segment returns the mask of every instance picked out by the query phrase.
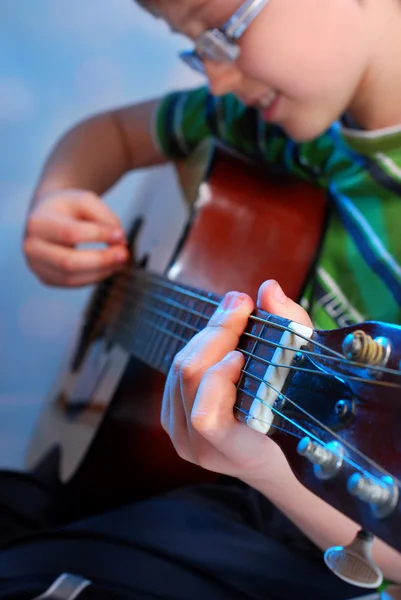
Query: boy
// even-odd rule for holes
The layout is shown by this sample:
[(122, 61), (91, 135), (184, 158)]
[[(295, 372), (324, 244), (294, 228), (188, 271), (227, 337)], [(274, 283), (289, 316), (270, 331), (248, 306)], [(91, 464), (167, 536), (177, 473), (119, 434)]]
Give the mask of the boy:
[[(326, 188), (331, 198), (333, 211), (313, 284), (306, 295), (315, 325), (326, 328), (366, 319), (400, 321), (401, 277), (401, 251), (398, 230), (399, 202), (399, 141), (401, 70), (398, 59), (401, 42), (398, 33), (399, 3), (395, 0), (378, 3), (371, 0), (303, 0), (299, 2), (271, 0), (256, 3), (257, 11), (236, 46), (242, 50), (235, 62), (191, 59), (191, 64), (206, 71), (212, 96), (207, 89), (170, 95), (160, 103), (155, 101), (102, 114), (75, 127), (58, 145), (49, 160), (35, 194), (33, 210), (28, 221), (25, 251), (32, 268), (48, 284), (80, 285), (98, 280), (112, 272), (126, 257), (118, 223), (97, 197), (110, 187), (124, 172), (187, 154), (202, 138), (212, 135), (261, 161), (277, 164)], [(190, 13), (191, 2), (143, 2), (173, 27), (196, 39), (209, 26), (220, 26), (242, 4), (198, 2)], [(110, 248), (102, 252), (74, 251), (70, 244), (93, 240), (110, 242)], [(210, 36), (199, 40), (200, 53), (216, 54), (223, 51), (207, 49)], [(342, 125), (332, 122), (343, 114)]]
[[(206, 89), (169, 95), (166, 99), (117, 110), (86, 121), (69, 132), (52, 153), (37, 188), (27, 225), (25, 248), (27, 260), (42, 281), (54, 285), (82, 285), (102, 279), (117, 270), (127, 257), (122, 229), (113, 215), (98, 197), (126, 171), (187, 154), (205, 137), (213, 135), (262, 161), (279, 165), (328, 189), (333, 210), (316, 272), (305, 299), (315, 325), (326, 328), (366, 319), (400, 321), (401, 277), (401, 242), (398, 234), (400, 175), (397, 159), (401, 159), (400, 50), (401, 8), (397, 0), (251, 0), (243, 4), (236, 0), (151, 0), (140, 3), (196, 42), (196, 52), (185, 56), (186, 61), (206, 72), (213, 97)], [(357, 526), (311, 495), (295, 480), (280, 450), (272, 441), (232, 421), (232, 409), (242, 358), (233, 349), (253, 304), (245, 294), (227, 296), (211, 325), (193, 339), (178, 357), (168, 379), (163, 401), (162, 422), (182, 457), (241, 480), (263, 493), (255, 496), (268, 526), (256, 525), (269, 536), (260, 543), (268, 554), (264, 556), (243, 515), (252, 513), (251, 491), (240, 486), (229, 494), (220, 488), (178, 492), (168, 498), (183, 516), (164, 524), (153, 536), (139, 527), (130, 538), (150, 552), (154, 573), (166, 573), (156, 563), (155, 554), (172, 557), (185, 568), (165, 584), (165, 597), (196, 597), (194, 576), (188, 596), (180, 596), (190, 571), (200, 573), (211, 586), (197, 593), (211, 597), (268, 597), (272, 598), (352, 596), (353, 591), (335, 584), (333, 579), (319, 580), (317, 592), (312, 579), (323, 577), (312, 565), (314, 558), (306, 540), (292, 531), (289, 545), (270, 547), (267, 541), (287, 527), (265, 496), (320, 548), (352, 538)], [(259, 305), (270, 312), (304, 323), (310, 323), (302, 309), (286, 298), (277, 283), (269, 282), (260, 289)], [(388, 578), (399, 579), (401, 557), (379, 541), (374, 554)], [(130, 508), (129, 523), (143, 510), (144, 521), (163, 511), (164, 499), (156, 499), (154, 504)], [(77, 250), (74, 244), (99, 240), (108, 243), (106, 250)], [(189, 513), (200, 528), (191, 530), (196, 551), (190, 553), (186, 536)], [(224, 512), (235, 496), (232, 519)], [(207, 559), (213, 548), (216, 571)], [(210, 518), (197, 520), (197, 508)], [(274, 552), (282, 552), (278, 563), (272, 563)], [(156, 596), (154, 580), (146, 591)], [(302, 576), (288, 573), (298, 565)], [(247, 449), (245, 462), (237, 449)], [(266, 564), (276, 564), (267, 575)], [(208, 521), (213, 531), (205, 535)], [(239, 505), (237, 495), (245, 494)]]

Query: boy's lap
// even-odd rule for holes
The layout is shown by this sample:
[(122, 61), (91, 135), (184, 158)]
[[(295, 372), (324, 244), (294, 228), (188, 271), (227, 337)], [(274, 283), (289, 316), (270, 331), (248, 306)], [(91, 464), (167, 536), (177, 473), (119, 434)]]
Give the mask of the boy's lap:
[[(51, 490), (45, 490), (41, 503), (35, 503), (43, 512), (37, 515), (30, 509), (30, 527), (26, 527), (26, 535), (5, 547), (0, 554), (0, 592), (10, 578), (16, 580), (43, 574), (54, 579), (62, 572), (77, 573), (101, 585), (123, 586), (145, 596), (180, 599), (213, 598), (257, 598), (284, 599), (311, 598), (333, 600), (355, 596), (361, 591), (342, 583), (327, 570), (318, 551), (264, 498), (252, 490), (234, 482), (219, 485), (202, 486), (175, 491), (161, 497), (123, 507), (57, 527), (55, 523), (63, 512), (57, 507), (51, 507)], [(23, 476), (17, 490), (25, 490), (25, 499), (18, 506), (28, 505), (28, 491), (33, 482), (22, 485)], [(19, 536), (23, 533), (27, 515), (25, 511), (14, 534)], [(0, 490), (0, 507), (4, 506), (5, 493)], [(54, 502), (60, 502), (59, 490), (55, 489)], [(0, 513), (0, 523), (8, 517)]]

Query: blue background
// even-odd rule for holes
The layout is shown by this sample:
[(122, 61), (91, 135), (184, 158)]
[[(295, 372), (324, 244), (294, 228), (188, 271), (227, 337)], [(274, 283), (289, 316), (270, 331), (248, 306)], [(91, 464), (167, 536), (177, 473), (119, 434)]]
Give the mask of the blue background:
[[(58, 137), (78, 120), (105, 109), (157, 96), (171, 89), (191, 86), (200, 81), (176, 58), (177, 51), (186, 47), (189, 43), (178, 35), (173, 36), (162, 22), (157, 21), (135, 6), (133, 0), (1, 0), (0, 7), (0, 319), (0, 466), (23, 468), (24, 452), (39, 412), (56, 377), (68, 344), (69, 337), (90, 290), (60, 290), (43, 286), (27, 269), (21, 249), (25, 217), (33, 189), (47, 155)], [(132, 204), (142, 174), (128, 175), (106, 198), (122, 219)]]

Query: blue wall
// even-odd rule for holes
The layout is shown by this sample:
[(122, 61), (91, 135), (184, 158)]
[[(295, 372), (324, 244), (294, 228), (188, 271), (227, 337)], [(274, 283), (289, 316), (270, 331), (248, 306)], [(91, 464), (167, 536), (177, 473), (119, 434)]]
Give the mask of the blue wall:
[[(74, 122), (90, 114), (113, 106), (153, 97), (176, 87), (189, 87), (199, 81), (176, 58), (177, 51), (189, 43), (178, 36), (172, 36), (165, 25), (155, 20), (136, 7), (132, 0), (1, 0), (0, 13), (0, 331), (0, 466), (22, 467), (25, 447), (41, 407), (58, 372), (72, 330), (89, 290), (69, 291), (43, 287), (27, 269), (21, 250), (24, 221), (32, 190), (46, 156), (58, 136)], [(128, 176), (106, 199), (122, 218), (127, 211), (141, 176), (137, 174)]]

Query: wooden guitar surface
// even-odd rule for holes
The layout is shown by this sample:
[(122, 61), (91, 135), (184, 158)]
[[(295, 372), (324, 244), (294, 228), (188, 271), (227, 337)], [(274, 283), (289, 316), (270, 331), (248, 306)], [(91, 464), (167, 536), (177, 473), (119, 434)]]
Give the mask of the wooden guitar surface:
[[(70, 363), (65, 380), (61, 382), (45, 412), (31, 447), (29, 462), (31, 466), (38, 464), (55, 445), (60, 448), (60, 478), (79, 493), (83, 501), (98, 509), (170, 489), (179, 485), (209, 480), (213, 475), (181, 460), (176, 454), (169, 439), (160, 426), (160, 405), (165, 376), (122, 351), (120, 341), (114, 339), (109, 327), (116, 313), (134, 297), (135, 292), (126, 273), (98, 287), (86, 313), (79, 342), (72, 356), (75, 361), (72, 368)], [(157, 252), (164, 257), (165, 265), (157, 269), (172, 281), (184, 283), (220, 295), (234, 289), (246, 292), (256, 298), (257, 289), (264, 280), (275, 277), (289, 296), (297, 300), (315, 258), (325, 219), (326, 203), (321, 191), (305, 183), (286, 176), (274, 176), (219, 149), (207, 166), (205, 175), (197, 187), (196, 198), (186, 223), (172, 247), (163, 252), (163, 241), (158, 244)], [(132, 237), (137, 258), (152, 266), (152, 243), (141, 243), (141, 235), (151, 239), (156, 227), (162, 237), (168, 234), (169, 225), (164, 226), (166, 194), (161, 187), (157, 192), (155, 227), (150, 227), (145, 208), (139, 211), (134, 220), (139, 226)], [(118, 372), (113, 385), (107, 383), (108, 370)], [(132, 325), (127, 317), (127, 331)], [(75, 459), (66, 467), (72, 454)], [(181, 175), (186, 166), (179, 165)]]

